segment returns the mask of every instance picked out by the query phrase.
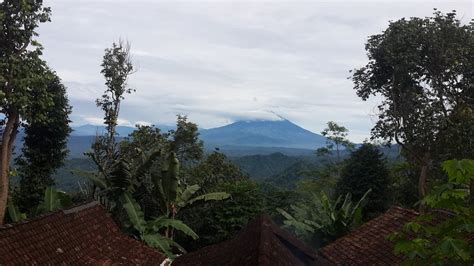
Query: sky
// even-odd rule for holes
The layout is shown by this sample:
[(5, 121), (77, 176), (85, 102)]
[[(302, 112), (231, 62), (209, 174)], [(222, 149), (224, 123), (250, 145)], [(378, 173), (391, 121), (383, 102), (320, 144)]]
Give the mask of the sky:
[(105, 49), (121, 39), (131, 42), (131, 52), (136, 71), (129, 79), (129, 86), (137, 90), (122, 102), (119, 124), (124, 125), (146, 124), (173, 125), (177, 114), (188, 115), (189, 119), (203, 128), (222, 126), (239, 120), (278, 119), (275, 113), (313, 132), (322, 132), (327, 121), (334, 121), (347, 127), (352, 141), (360, 142), (370, 136), (370, 131), (377, 118), (377, 98), (365, 102), (356, 96), (349, 71), (364, 66), (367, 62), (364, 46), (368, 36), (381, 33), (391, 21), (402, 18), (431, 16), (434, 7), (446, 13), (455, 9), (463, 22), (468, 23), (473, 17), (473, 1), (334, 1), (144, 1), (96, 0), (92, 1), (74, 0), (46, 0), (44, 5), (52, 7), (52, 21), (39, 27), (39, 40), (44, 46), (44, 58), (58, 74), (66, 86), (73, 111), (71, 117), (74, 126), (102, 123), (103, 114), (95, 105), (95, 99), (101, 95), (105, 88), (100, 66)]

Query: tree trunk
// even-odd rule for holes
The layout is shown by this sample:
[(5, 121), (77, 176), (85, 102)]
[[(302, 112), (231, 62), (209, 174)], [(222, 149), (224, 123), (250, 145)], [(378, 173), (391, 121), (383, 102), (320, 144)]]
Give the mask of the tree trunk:
[(427, 186), (426, 187), (427, 179), (428, 165), (424, 164), (421, 168), (421, 171), (419, 176), (418, 185), (418, 190), (420, 199), (424, 198), (426, 196)]
[(474, 211), (474, 180), (471, 180), (470, 185), (470, 192), (469, 190), (470, 196), (470, 201), (471, 211)]
[(1, 226), (4, 222), (5, 215), (8, 198), (9, 186), (9, 165), (12, 152), (12, 148), (19, 122), (19, 117), (17, 113), (13, 113), (8, 119), (1, 139), (2, 140), (0, 150), (0, 224)]
[[(424, 198), (427, 194), (428, 190), (427, 185), (428, 174), (431, 162), (430, 159), (430, 155), (431, 154), (427, 153), (423, 156), (421, 163), (421, 169), (418, 182), (418, 188), (419, 196), (420, 200)], [(423, 204), (420, 204), (420, 212), (424, 212), (426, 208)]]

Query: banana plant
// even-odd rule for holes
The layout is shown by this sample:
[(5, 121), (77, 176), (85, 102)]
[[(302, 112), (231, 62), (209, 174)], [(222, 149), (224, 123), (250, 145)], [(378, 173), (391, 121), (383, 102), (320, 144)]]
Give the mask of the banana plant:
[(322, 238), (323, 242), (327, 242), (339, 237), (349, 232), (355, 226), (361, 223), (362, 215), (362, 209), (367, 199), (367, 195), (372, 191), (369, 189), (358, 202), (354, 203), (351, 200), (351, 195), (349, 192), (343, 199), (341, 195), (333, 203), (324, 191), (319, 195), (313, 195), (312, 202), (291, 206), (293, 215), (284, 210), (278, 208), (277, 211), (285, 218), (284, 222), (285, 226), (293, 229), (297, 235), (309, 238), (314, 234), (318, 234)]
[(140, 238), (149, 245), (162, 251), (168, 258), (174, 258), (173, 248), (177, 248), (180, 252), (186, 253), (185, 249), (177, 243), (171, 238), (164, 235), (160, 232), (166, 231), (170, 228), (176, 229), (193, 238), (193, 239), (197, 239), (198, 235), (190, 228), (181, 221), (176, 219), (170, 218), (164, 215), (148, 221), (144, 220), (144, 215), (139, 205), (128, 191), (122, 194), (120, 199), (127, 214), (130, 222), (139, 234)]
[(194, 185), (184, 187), (180, 186), (179, 173), (179, 162), (175, 153), (172, 151), (163, 165), (161, 175), (153, 175), (153, 181), (158, 191), (158, 197), (160, 200), (160, 204), (163, 214), (172, 218), (175, 218), (179, 211), (183, 208), (199, 201), (217, 201), (226, 199), (230, 197), (230, 194), (223, 192), (217, 192), (209, 193), (193, 197), (200, 189), (200, 186), (196, 184)]
[[(47, 187), (44, 194), (43, 200), (34, 210), (31, 214), (29, 215), (33, 217), (43, 213), (50, 212), (69, 207), (72, 205), (72, 200), (66, 192), (60, 191), (52, 187)], [(14, 204), (13, 200), (10, 199), (7, 206), (9, 215), (12, 222), (18, 222), (28, 218), (27, 214), (20, 211), (17, 205)]]
[(9, 199), (7, 207), (9, 216), (11, 220), (11, 221), (15, 223), (25, 219), (27, 219), (27, 217), (26, 213), (22, 213), (19, 209), (17, 205), (15, 205), (11, 199)]
[[(91, 173), (82, 173), (82, 175), (90, 180), (94, 187), (98, 188), (97, 198), (103, 202), (108, 203), (116, 214), (124, 210), (128, 217), (128, 221), (139, 234), (141, 239), (151, 246), (161, 250), (171, 257), (171, 251), (173, 247), (185, 252), (180, 246), (173, 241), (174, 231), (178, 230), (196, 239), (196, 234), (182, 222), (176, 219), (178, 213), (182, 208), (200, 201), (223, 200), (231, 196), (226, 192), (217, 192), (194, 196), (200, 189), (199, 185), (183, 186), (180, 181), (179, 170), (180, 166), (176, 154), (172, 152), (168, 154), (162, 151), (151, 152), (149, 156), (144, 156), (139, 160), (133, 160), (142, 162), (137, 166), (132, 166), (124, 159), (119, 159), (107, 172)], [(152, 197), (157, 203), (161, 211), (161, 216), (151, 221), (145, 221), (144, 214), (135, 198), (137, 189), (144, 181), (148, 175), (151, 179), (155, 189), (147, 188), (147, 191), (152, 191)], [(154, 168), (154, 162), (160, 157), (161, 169)]]
[(68, 194), (66, 192), (57, 190), (56, 189), (52, 187), (48, 187), (45, 191), (44, 197), (42, 203), (39, 204), (36, 209), (36, 214), (44, 213), (47, 212), (51, 212), (62, 208), (66, 208), (72, 205), (72, 201)]
[(145, 155), (144, 153), (140, 159), (135, 161), (138, 165), (131, 165), (125, 158), (118, 158), (107, 170), (103, 167), (98, 167), (100, 171), (72, 171), (72, 172), (89, 180), (91, 187), (81, 189), (86, 196), (96, 199), (110, 211), (120, 207), (119, 200), (120, 196), (125, 192), (134, 192), (141, 184), (147, 173), (150, 172), (154, 162), (160, 157), (162, 151), (158, 150)]

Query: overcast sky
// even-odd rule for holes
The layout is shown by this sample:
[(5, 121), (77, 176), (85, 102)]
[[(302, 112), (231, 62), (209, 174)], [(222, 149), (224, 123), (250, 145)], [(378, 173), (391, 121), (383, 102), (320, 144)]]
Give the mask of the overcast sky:
[(72, 119), (75, 125), (102, 123), (102, 114), (93, 101), (104, 91), (104, 80), (100, 73), (100, 65), (105, 49), (120, 38), (130, 40), (133, 60), (138, 71), (130, 77), (129, 85), (137, 90), (123, 102), (119, 123), (130, 126), (136, 123), (173, 124), (176, 114), (186, 114), (202, 128), (221, 126), (238, 120), (261, 119), (275, 119), (274, 112), (311, 131), (320, 132), (328, 120), (333, 120), (351, 129), (350, 139), (360, 141), (368, 136), (376, 118), (376, 100), (363, 102), (355, 95), (351, 81), (347, 79), (349, 70), (363, 66), (367, 61), (364, 49), (367, 36), (379, 33), (387, 27), (389, 21), (406, 17), (431, 15), (434, 7), (446, 12), (456, 9), (460, 18), (467, 24), (473, 16), (473, 1), (450, 2), (446, 1), (379, 1), (375, 2), (347, 1), (313, 1), (303, 2), (287, 1), (241, 1), (233, 2), (211, 1), (105, 1), (57, 0), (44, 2), (52, 8), (52, 22), (40, 25), (39, 39), (45, 48), (45, 58), (62, 79), (68, 88), (68, 95), (73, 107)]

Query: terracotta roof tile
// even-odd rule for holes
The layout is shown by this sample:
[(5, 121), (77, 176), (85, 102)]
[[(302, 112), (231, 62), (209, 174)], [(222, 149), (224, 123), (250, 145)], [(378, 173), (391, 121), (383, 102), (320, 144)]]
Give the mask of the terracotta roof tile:
[(98, 203), (92, 202), (66, 210), (57, 211), (26, 221), (0, 227), (0, 265), (14, 265), (23, 264), (30, 265), (34, 264), (39, 265), (78, 265), (91, 264), (100, 265), (108, 263), (115, 264), (140, 265), (158, 265), (165, 259), (164, 255), (140, 242), (122, 233), (112, 219)]
[(322, 248), (318, 252), (318, 260), (324, 260), (324, 263), (319, 262), (318, 264), (331, 265), (397, 265), (401, 262), (401, 258), (393, 254), (393, 243), (387, 240), (386, 236), (391, 233), (400, 230), (407, 222), (411, 221), (418, 216), (417, 211), (406, 209), (399, 207), (392, 207), (384, 214), (364, 224), (349, 234), (340, 238), (328, 245)]
[(247, 224), (247, 227), (242, 230), (235, 238), (218, 244), (206, 247), (194, 252), (178, 257), (172, 264), (173, 266), (186, 265), (224, 265), (228, 266), (239, 265), (246, 265), (250, 266), (255, 265), (276, 265), (314, 265), (316, 254), (311, 248), (272, 222), (268, 215), (261, 215)]

